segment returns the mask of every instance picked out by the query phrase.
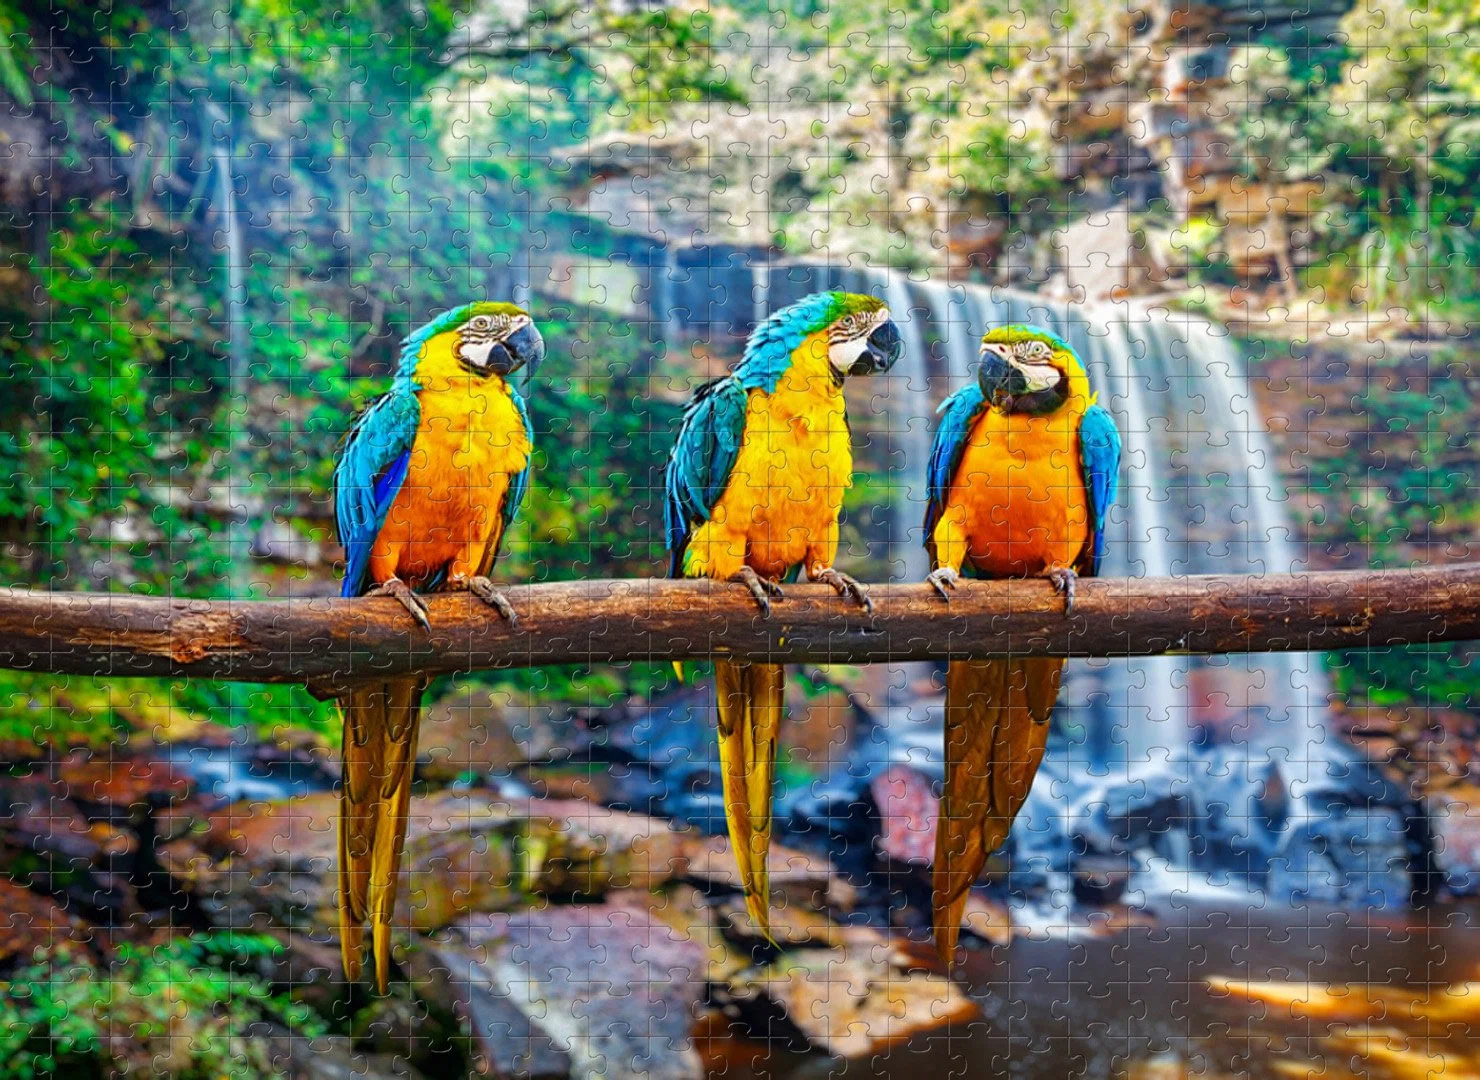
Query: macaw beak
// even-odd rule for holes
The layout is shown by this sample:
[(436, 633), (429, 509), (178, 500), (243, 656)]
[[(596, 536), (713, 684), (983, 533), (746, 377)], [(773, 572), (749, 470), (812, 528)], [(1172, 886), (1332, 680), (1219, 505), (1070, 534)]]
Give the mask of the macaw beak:
[(983, 395), (989, 403), (1003, 405), (1010, 403), (1011, 399), (1027, 392), (1028, 386), (1026, 377), (1018, 367), (1010, 362), (994, 349), (988, 346), (982, 346), (977, 376)]
[(881, 373), (888, 370), (898, 361), (903, 351), (903, 341), (897, 326), (892, 319), (884, 322), (873, 331), (868, 338), (866, 347), (852, 366), (850, 374), (861, 375)]
[(492, 349), (489, 359), (489, 369), (500, 375), (506, 376), (522, 368), (527, 368), (526, 379), (532, 379), (544, 356), (545, 347), (542, 337), (533, 324), (528, 324), (511, 335)]

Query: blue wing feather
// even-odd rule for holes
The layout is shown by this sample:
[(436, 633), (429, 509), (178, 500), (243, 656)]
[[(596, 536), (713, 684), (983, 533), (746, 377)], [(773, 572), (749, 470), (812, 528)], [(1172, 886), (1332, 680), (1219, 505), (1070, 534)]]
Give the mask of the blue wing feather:
[[(500, 547), (514, 521), (528, 491), (531, 469), (528, 463), (525, 468), (511, 478), (510, 484), (502, 509), (502, 530), (500, 536)], [(534, 443), (534, 435), (531, 421), (525, 401), (520, 394), (511, 387), (509, 394), (522, 420), (531, 449)]]
[(1087, 410), (1081, 422), (1080, 431), (1081, 458), (1085, 485), (1089, 496), (1093, 533), (1087, 553), (1087, 573), (1091, 576), (1098, 574), (1104, 553), (1106, 524), (1110, 508), (1117, 498), (1122, 442), (1112, 416), (1107, 410), (1095, 405)]
[(367, 589), (370, 552), (390, 507), (405, 480), (420, 419), (420, 406), (413, 392), (396, 388), (366, 409), (347, 436), (334, 472), (337, 533), (346, 553), (346, 570), (341, 593), (346, 597), (362, 595)]
[(684, 553), (696, 525), (708, 520), (727, 486), (742, 442), (749, 393), (734, 374), (710, 383), (700, 389), (686, 411), (665, 475), (665, 528), (667, 547), (671, 554), (670, 576), (681, 576)]
[(978, 382), (973, 381), (944, 401), (938, 410), (941, 420), (936, 432), (927, 468), (927, 502), (925, 520), (925, 543), (933, 558), (933, 534), (942, 514), (974, 422), (986, 403)]

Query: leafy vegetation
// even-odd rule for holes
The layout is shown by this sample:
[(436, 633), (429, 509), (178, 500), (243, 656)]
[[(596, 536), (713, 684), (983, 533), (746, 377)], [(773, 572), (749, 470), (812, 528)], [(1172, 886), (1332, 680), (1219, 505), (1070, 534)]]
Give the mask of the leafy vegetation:
[(324, 1033), (324, 1023), (307, 1008), (274, 991), (261, 977), (237, 970), (281, 949), (273, 938), (234, 933), (217, 933), (182, 937), (152, 949), (122, 944), (115, 964), (104, 966), (82, 951), (65, 946), (21, 968), (0, 985), (0, 1077), (27, 1080), (48, 1075), (83, 1078), (172, 1076), (188, 1080), (214, 1080), (219, 1077), (270, 1078), (281, 1074), (268, 1055), (268, 1042), (247, 1036), (252, 1025), (269, 1024), (288, 1034), (311, 1037)]

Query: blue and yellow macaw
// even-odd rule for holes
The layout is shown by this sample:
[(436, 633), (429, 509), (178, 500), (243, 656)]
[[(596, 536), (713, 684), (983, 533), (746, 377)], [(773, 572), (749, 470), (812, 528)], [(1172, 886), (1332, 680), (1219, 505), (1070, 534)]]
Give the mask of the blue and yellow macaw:
[[(770, 615), (772, 597), (782, 597), (780, 581), (804, 569), (810, 580), (829, 584), (842, 596), (870, 608), (864, 587), (834, 567), (839, 535), (838, 521), (844, 492), (852, 484), (852, 456), (842, 388), (844, 377), (886, 371), (901, 355), (901, 336), (883, 302), (871, 296), (838, 292), (817, 293), (771, 315), (751, 336), (741, 360), (730, 374), (699, 389), (687, 411), (667, 468), (665, 517), (672, 575), (744, 583), (764, 615)], [(784, 674), (781, 664), (715, 662), (721, 766), (729, 831), (752, 919), (769, 934), (769, 882), (767, 859), (770, 839), (775, 746), (783, 709)]]
[[(531, 378), (543, 355), (544, 343), (528, 312), (508, 303), (478, 302), (453, 309), (407, 337), (392, 388), (364, 411), (346, 437), (334, 472), (338, 535), (347, 555), (343, 597), (383, 594), (396, 598), (423, 628), (430, 628), (423, 593), (466, 588), (513, 623), (514, 609), (487, 577), (528, 486), (532, 431), (524, 401), (507, 379), (526, 365)], [(386, 991), (391, 929), (415, 756), (423, 677), (412, 675), (351, 684), (340, 699), (344, 723), (339, 853), (341, 946), (347, 978), (359, 977), (366, 919), (371, 920), (377, 985)]]
[[(1096, 404), (1084, 367), (1072, 348), (1056, 335), (1032, 326), (1012, 325), (991, 330), (983, 337), (976, 381), (945, 400), (929, 463), (925, 539), (933, 568), (927, 580), (947, 599), (964, 571), (985, 578), (1048, 576), (1072, 610), (1076, 575), (1096, 575), (1103, 555), (1106, 519), (1117, 493), (1121, 442), (1111, 414)], [(933, 921), (939, 955), (950, 965), (969, 891), (1021, 808), (1042, 759), (1064, 660), (1037, 658), (950, 661), (946, 682), (945, 731), (946, 767), (933, 870)]]

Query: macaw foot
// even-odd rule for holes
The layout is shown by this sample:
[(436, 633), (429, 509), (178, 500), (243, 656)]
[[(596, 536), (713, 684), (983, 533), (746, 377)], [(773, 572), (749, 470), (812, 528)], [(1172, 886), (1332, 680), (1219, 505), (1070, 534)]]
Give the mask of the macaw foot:
[(414, 591), (405, 581), (393, 576), (371, 588), (366, 595), (385, 595), (395, 598), (424, 630), (430, 630), (429, 609), (425, 599)]
[(945, 601), (950, 602), (950, 590), (954, 590), (958, 587), (961, 577), (957, 571), (949, 567), (939, 567), (928, 574), (926, 580)]
[(517, 627), (519, 620), (516, 612), (509, 600), (497, 589), (489, 578), (478, 575), (464, 579), (456, 578), (449, 582), (450, 589), (465, 589), (477, 598), (497, 611), (501, 617), (513, 627)]
[(1053, 584), (1056, 591), (1062, 594), (1065, 600), (1065, 615), (1072, 615), (1074, 609), (1078, 576), (1074, 570), (1067, 568), (1059, 568), (1048, 571), (1044, 576)]
[(762, 577), (750, 567), (744, 567), (727, 579), (733, 583), (739, 583), (745, 585), (756, 602), (763, 616), (771, 617), (771, 598), (784, 598), (784, 593), (781, 587), (776, 581)]
[(815, 582), (831, 585), (842, 598), (852, 599), (869, 614), (873, 612), (873, 603), (865, 587), (854, 578), (831, 567), (817, 569), (811, 576)]

